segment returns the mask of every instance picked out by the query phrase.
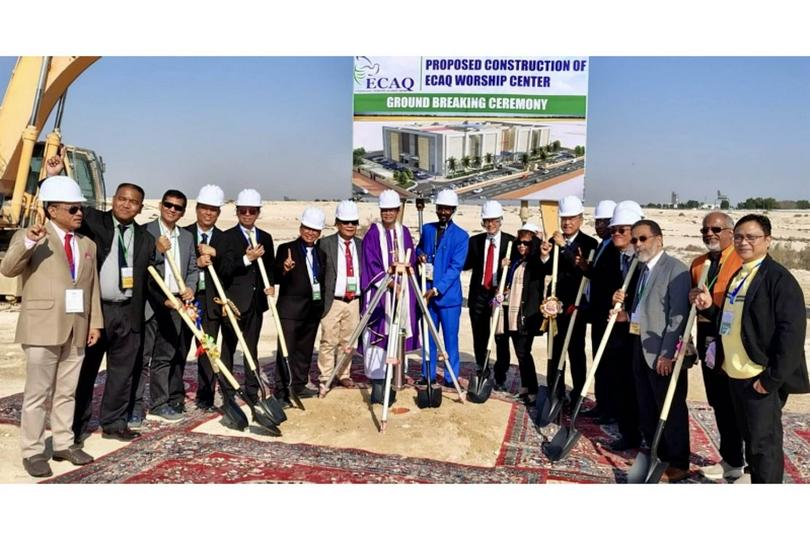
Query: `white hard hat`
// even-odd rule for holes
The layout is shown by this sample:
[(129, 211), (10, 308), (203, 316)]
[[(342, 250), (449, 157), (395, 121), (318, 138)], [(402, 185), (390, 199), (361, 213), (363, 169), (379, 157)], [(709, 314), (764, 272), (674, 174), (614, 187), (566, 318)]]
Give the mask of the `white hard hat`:
[(303, 213), (300, 220), (301, 224), (311, 229), (322, 230), (325, 224), (325, 216), (323, 211), (317, 207), (307, 207)]
[(536, 224), (531, 222), (527, 222), (522, 225), (522, 226), (518, 228), (518, 232), (523, 231), (529, 231), (536, 235), (539, 234), (540, 230), (539, 226)]
[(448, 189), (444, 189), (438, 193), (436, 200), (436, 205), (455, 207), (459, 206), (458, 205), (458, 197), (455, 191)]
[(611, 227), (623, 225), (632, 225), (642, 218), (636, 211), (630, 208), (617, 206), (615, 210), (609, 225)]
[(501, 205), (498, 201), (485, 201), (482, 207), (481, 216), (482, 220), (486, 219), (503, 218), (503, 209)]
[(595, 212), (594, 219), (611, 219), (614, 211), (617, 205), (614, 201), (610, 200), (602, 200), (596, 205)]
[(379, 201), (379, 209), (387, 209), (400, 208), (401, 202), (399, 194), (393, 190), (389, 189), (384, 191), (380, 194)]
[(43, 181), (40, 187), (39, 199), (43, 202), (84, 202), (86, 201), (77, 182), (68, 176), (52, 176)]
[(339, 203), (336, 210), (336, 219), (343, 221), (355, 221), (359, 220), (359, 213), (358, 208), (355, 202), (348, 200), (344, 200)]
[(209, 184), (203, 186), (200, 190), (197, 199), (197, 203), (218, 207), (224, 206), (224, 191), (218, 186)]
[(577, 216), (583, 213), (584, 209), (583, 208), (582, 201), (577, 197), (573, 195), (569, 195), (559, 201), (559, 213), (560, 217), (570, 217)]
[(262, 205), (261, 195), (254, 189), (249, 188), (243, 190), (239, 192), (235, 206), (257, 207), (261, 207)]
[(616, 207), (619, 208), (628, 209), (634, 212), (640, 216), (640, 218), (644, 218), (645, 214), (640, 204), (635, 201), (631, 200), (626, 200), (618, 203)]

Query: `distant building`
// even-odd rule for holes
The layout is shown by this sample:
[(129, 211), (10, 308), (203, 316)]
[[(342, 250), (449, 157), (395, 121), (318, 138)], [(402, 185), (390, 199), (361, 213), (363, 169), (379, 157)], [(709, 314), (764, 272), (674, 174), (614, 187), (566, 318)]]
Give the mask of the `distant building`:
[(455, 158), (457, 168), (461, 168), (461, 161), (465, 156), (473, 160), (479, 156), (482, 164), (486, 164), (486, 155), (491, 154), (494, 160), (511, 159), (550, 144), (550, 126), (493, 122), (484, 123), (416, 125), (412, 126), (383, 127), (383, 152), (386, 159), (421, 169), (433, 175), (446, 176), (448, 172), (448, 159)]

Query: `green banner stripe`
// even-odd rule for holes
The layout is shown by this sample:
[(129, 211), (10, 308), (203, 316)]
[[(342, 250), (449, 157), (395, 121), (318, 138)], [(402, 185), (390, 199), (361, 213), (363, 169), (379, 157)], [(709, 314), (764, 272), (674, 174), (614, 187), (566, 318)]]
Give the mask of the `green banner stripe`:
[(562, 116), (585, 117), (586, 109), (586, 96), (529, 95), (513, 94), (446, 94), (381, 93), (377, 94), (354, 94), (354, 115), (375, 114), (383, 114), (446, 115), (463, 113), (468, 114), (519, 114), (537, 116)]

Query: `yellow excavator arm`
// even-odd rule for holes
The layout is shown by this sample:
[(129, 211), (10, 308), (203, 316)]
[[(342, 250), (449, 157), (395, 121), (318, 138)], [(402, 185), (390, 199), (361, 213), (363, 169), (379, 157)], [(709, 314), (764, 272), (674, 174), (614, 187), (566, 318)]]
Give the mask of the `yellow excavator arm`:
[[(76, 78), (100, 57), (63, 56), (59, 57), (20, 57), (15, 66), (0, 108), (0, 194), (5, 200), (12, 199), (12, 205), (4, 207), (4, 212), (10, 212), (5, 218), (15, 224), (19, 217), (33, 147), (53, 108)], [(59, 142), (52, 135), (48, 140), (47, 158), (54, 153)], [(34, 107), (40, 88), (40, 83), (44, 61), (47, 68), (41, 88), (42, 93), (35, 112)]]

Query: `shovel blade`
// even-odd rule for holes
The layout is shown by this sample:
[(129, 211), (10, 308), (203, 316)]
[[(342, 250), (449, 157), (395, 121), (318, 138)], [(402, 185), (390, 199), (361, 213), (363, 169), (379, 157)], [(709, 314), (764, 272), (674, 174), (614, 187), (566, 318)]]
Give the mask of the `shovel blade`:
[(287, 420), (287, 416), (284, 410), (282, 403), (278, 399), (273, 396), (269, 397), (258, 401), (258, 404), (270, 419), (277, 425), (282, 423)]
[(239, 406), (231, 399), (226, 398), (223, 403), (222, 408), (223, 417), (227, 420), (227, 427), (239, 431), (243, 431), (248, 427), (249, 423), (248, 418)]
[(429, 408), (437, 408), (441, 406), (442, 402), (442, 393), (441, 388), (437, 385), (417, 386), (417, 405), (420, 409)]
[(478, 404), (486, 402), (489, 398), (493, 389), (493, 387), (490, 370), (488, 368), (482, 372), (477, 372), (472, 378), (470, 382), (466, 396), (469, 401)]
[(667, 462), (663, 462), (656, 456), (649, 470), (647, 477), (645, 481), (646, 484), (656, 484), (660, 482), (662, 476), (668, 467), (669, 464)]
[(651, 460), (646, 453), (639, 452), (636, 457), (636, 458), (627, 474), (627, 483), (632, 484), (640, 484), (645, 483), (649, 472)]
[(544, 446), (543, 450), (546, 456), (553, 462), (559, 461), (566, 458), (580, 438), (581, 434), (573, 425), (567, 427), (561, 426), (551, 441)]
[(274, 436), (281, 436), (281, 432), (278, 427), (276, 422), (268, 415), (268, 412), (261, 404), (257, 403), (252, 406), (254, 422), (255, 421)]
[(562, 408), (563, 402), (558, 396), (549, 394), (547, 388), (544, 392), (542, 400), (542, 407), (538, 410), (536, 422), (539, 427), (545, 427), (559, 417)]

